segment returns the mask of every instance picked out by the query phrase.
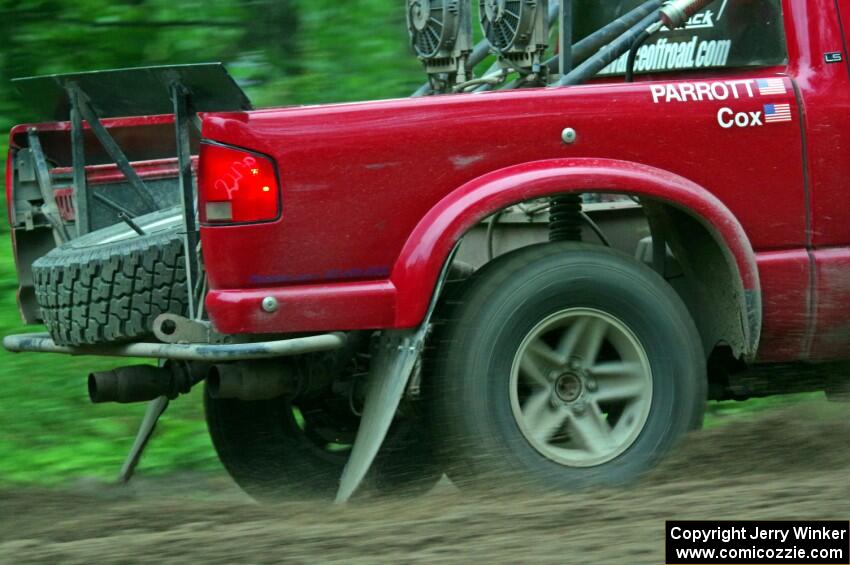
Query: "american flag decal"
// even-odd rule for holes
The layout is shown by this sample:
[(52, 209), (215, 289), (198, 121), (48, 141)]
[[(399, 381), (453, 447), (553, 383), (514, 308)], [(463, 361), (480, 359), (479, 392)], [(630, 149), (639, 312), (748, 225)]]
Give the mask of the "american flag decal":
[(787, 88), (786, 90), (784, 79), (780, 78), (772, 78), (768, 79), (757, 79), (756, 81), (759, 94), (763, 96), (770, 95), (782, 95), (787, 94)]
[(790, 104), (769, 104), (764, 105), (765, 121), (767, 124), (771, 123), (788, 122), (792, 121), (791, 109)]

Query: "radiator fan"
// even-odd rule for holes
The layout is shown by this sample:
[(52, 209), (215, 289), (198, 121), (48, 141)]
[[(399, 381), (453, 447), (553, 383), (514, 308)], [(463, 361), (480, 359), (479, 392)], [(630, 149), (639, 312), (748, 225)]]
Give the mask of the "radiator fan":
[(548, 47), (548, 24), (547, 20), (548, 0), (479, 0), (479, 13), (482, 30), (487, 40), (503, 61), (514, 67), (521, 68), (529, 68), (539, 64), (540, 57)]
[(472, 35), (470, 9), (468, 0), (407, 0), (407, 21), (412, 45), (417, 55), (424, 64), (429, 75), (443, 75), (452, 83), (465, 81), (467, 76), (466, 61), (472, 49)]

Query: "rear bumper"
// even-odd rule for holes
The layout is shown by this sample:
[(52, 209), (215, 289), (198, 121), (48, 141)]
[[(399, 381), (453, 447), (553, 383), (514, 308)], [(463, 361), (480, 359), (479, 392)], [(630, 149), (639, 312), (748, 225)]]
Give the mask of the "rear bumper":
[[(396, 315), (396, 289), (390, 281), (373, 281), (304, 285), (285, 287), (243, 290), (211, 290), (206, 299), (206, 309), (217, 332), (224, 334), (254, 334), (383, 329), (394, 327)], [(264, 311), (262, 301), (269, 296), (277, 301), (277, 309), (272, 312)]]
[(206, 362), (222, 362), (274, 358), (337, 349), (345, 345), (347, 337), (341, 333), (336, 333), (273, 341), (247, 343), (217, 344), (199, 343), (195, 344), (137, 343), (75, 347), (57, 345), (47, 333), (42, 334), (23, 334), (7, 336), (3, 339), (3, 347), (11, 352), (33, 352), (120, 357), (131, 357)]

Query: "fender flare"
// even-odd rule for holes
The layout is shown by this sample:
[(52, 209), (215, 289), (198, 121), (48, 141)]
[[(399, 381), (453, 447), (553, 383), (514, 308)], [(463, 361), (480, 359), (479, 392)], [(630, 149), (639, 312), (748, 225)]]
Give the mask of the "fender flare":
[(396, 290), (395, 328), (413, 327), (421, 323), (434, 290), (437, 278), (453, 247), (466, 232), (483, 219), (503, 208), (532, 199), (573, 192), (593, 192), (626, 193), (649, 198), (675, 206), (692, 215), (706, 227), (724, 251), (728, 263), (736, 273), (746, 357), (752, 357), (757, 349), (761, 328), (761, 289), (754, 250), (740, 222), (720, 200), (703, 187), (674, 173), (638, 163), (608, 159), (577, 158), (538, 161), (521, 164), (494, 171), (470, 181), (445, 196), (423, 217), (409, 236), (391, 272), (391, 281)]

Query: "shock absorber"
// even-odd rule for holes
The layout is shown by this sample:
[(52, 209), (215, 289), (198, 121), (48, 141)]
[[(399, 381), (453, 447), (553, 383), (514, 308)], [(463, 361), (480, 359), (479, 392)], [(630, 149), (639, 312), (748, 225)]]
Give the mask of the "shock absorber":
[(570, 194), (552, 198), (549, 210), (550, 215), (549, 222), (549, 239), (551, 242), (566, 241), (582, 241), (582, 227), (583, 221), (581, 216), (582, 210), (582, 199), (580, 194)]

